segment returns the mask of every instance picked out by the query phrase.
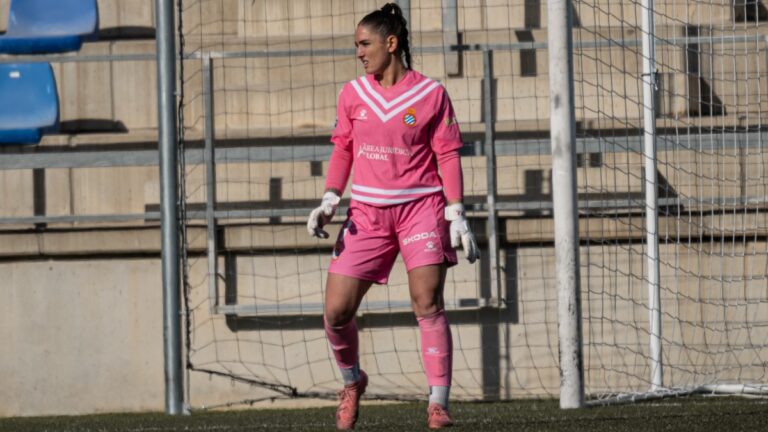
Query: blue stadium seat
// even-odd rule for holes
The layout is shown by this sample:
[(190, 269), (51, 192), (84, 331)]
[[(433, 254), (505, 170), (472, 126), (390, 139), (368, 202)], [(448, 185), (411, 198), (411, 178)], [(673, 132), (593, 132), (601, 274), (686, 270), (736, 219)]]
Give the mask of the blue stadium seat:
[(98, 9), (96, 0), (11, 0), (7, 30), (5, 35), (0, 36), (0, 53), (19, 54), (58, 53), (79, 50), (84, 39), (94, 38), (98, 30)]
[(33, 63), (29, 64), (0, 64), (0, 122), (0, 144), (31, 144), (39, 142), (43, 133), (54, 131), (58, 127), (59, 113), (59, 104), (55, 80), (51, 66), (47, 63)]

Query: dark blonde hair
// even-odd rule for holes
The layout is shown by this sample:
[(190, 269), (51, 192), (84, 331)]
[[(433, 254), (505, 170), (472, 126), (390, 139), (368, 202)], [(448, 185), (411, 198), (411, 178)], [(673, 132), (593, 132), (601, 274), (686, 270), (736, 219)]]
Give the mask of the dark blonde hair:
[(379, 34), (384, 39), (393, 34), (398, 39), (398, 51), (396, 54), (400, 55), (406, 68), (411, 69), (412, 63), (408, 39), (409, 33), (407, 27), (407, 23), (400, 7), (394, 3), (387, 3), (380, 9), (372, 12), (367, 15), (360, 21), (358, 25), (362, 25)]

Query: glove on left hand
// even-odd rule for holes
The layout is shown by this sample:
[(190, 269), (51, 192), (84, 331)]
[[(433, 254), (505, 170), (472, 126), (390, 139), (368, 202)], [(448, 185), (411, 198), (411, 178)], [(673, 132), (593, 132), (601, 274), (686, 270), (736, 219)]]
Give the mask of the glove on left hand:
[(474, 235), (470, 229), (465, 214), (463, 204), (459, 203), (455, 203), (445, 207), (445, 219), (451, 222), (450, 231), (451, 245), (455, 248), (462, 246), (466, 258), (470, 263), (474, 263), (479, 257), (479, 250)]

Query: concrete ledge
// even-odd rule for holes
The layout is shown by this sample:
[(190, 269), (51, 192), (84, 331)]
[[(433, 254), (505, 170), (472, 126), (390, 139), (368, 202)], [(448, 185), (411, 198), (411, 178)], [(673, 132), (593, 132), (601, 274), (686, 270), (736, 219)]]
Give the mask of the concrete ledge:
[[(52, 231), (46, 231), (36, 232), (32, 231), (0, 234), (0, 257), (69, 256), (97, 255), (101, 256), (114, 255), (149, 254), (159, 254), (161, 242), (160, 228), (157, 226), (144, 228), (92, 230)], [(205, 235), (205, 229), (191, 227), (189, 231), (189, 238), (192, 251), (202, 251), (206, 248)]]
[[(732, 214), (674, 217), (659, 217), (660, 242), (664, 243), (666, 238), (677, 243), (677, 241), (726, 237), (731, 238), (754, 238), (768, 236), (768, 213)], [(645, 217), (640, 215), (599, 218), (579, 218), (579, 237), (581, 241), (637, 241), (645, 239)], [(506, 229), (505, 240), (510, 243), (522, 244), (545, 243), (554, 243), (554, 223), (552, 218), (542, 218), (540, 219), (508, 219), (504, 222)]]
[(270, 249), (281, 249), (328, 248), (332, 247), (339, 232), (342, 218), (337, 222), (330, 225), (325, 229), (330, 235), (328, 240), (321, 240), (309, 236), (305, 225), (279, 225), (237, 226), (227, 227), (224, 231), (224, 248), (229, 251), (247, 251), (257, 249), (261, 250)]

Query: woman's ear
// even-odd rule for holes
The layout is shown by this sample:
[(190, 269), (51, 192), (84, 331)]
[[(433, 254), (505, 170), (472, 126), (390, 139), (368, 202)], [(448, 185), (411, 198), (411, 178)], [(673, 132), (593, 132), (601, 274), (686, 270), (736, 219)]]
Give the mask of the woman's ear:
[(386, 39), (387, 48), (388, 52), (393, 54), (397, 52), (398, 48), (398, 40), (396, 36), (394, 35), (389, 35)]

